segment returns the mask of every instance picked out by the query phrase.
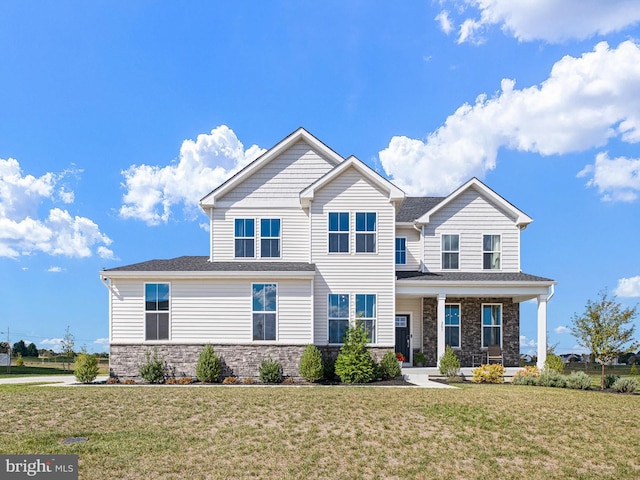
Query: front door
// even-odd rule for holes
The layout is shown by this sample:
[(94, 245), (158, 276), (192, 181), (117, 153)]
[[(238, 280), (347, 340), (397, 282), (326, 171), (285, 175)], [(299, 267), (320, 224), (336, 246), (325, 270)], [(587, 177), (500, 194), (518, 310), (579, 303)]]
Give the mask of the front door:
[(395, 319), (395, 352), (403, 353), (406, 362), (410, 362), (410, 319), (409, 315), (397, 315)]

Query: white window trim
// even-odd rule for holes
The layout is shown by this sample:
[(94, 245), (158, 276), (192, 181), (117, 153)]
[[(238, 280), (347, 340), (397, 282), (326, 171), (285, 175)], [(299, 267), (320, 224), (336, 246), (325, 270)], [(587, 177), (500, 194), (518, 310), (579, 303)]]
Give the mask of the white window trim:
[[(458, 347), (451, 347), (452, 349), (457, 350), (462, 350), (462, 344), (461, 340), (462, 336), (462, 312), (461, 303), (445, 303), (445, 322), (444, 327), (446, 332), (447, 327), (446, 320), (446, 307), (450, 307), (457, 306), (458, 308), (458, 318), (459, 322), (457, 326), (458, 328)], [(446, 334), (445, 337), (446, 339)]]
[[(258, 252), (259, 245), (257, 245), (257, 240), (258, 236), (257, 233), (258, 225), (257, 227), (258, 220), (254, 217), (235, 217), (232, 224), (233, 232), (233, 247), (234, 259), (240, 259), (238, 260), (249, 259), (255, 259)], [(235, 220), (254, 220), (254, 237), (236, 237), (235, 232)], [(239, 239), (244, 240), (250, 239), (254, 239), (254, 255), (251, 257), (247, 256), (239, 257), (235, 255), (235, 241)]]
[[(171, 342), (172, 332), (172, 284), (168, 281), (150, 281), (144, 282), (143, 291), (143, 340), (145, 344), (165, 344)], [(156, 285), (159, 284), (165, 284), (169, 285), (169, 307), (167, 311), (168, 315), (168, 338), (160, 340), (147, 340), (146, 335), (146, 314), (149, 312), (158, 312), (158, 310), (151, 311), (146, 309), (146, 289), (147, 285)]]
[(330, 332), (329, 321), (330, 319), (337, 320), (345, 320), (341, 317), (330, 317), (329, 314), (330, 303), (329, 299), (331, 295), (343, 295), (347, 296), (348, 300), (348, 311), (346, 319), (348, 324), (348, 328), (352, 326), (351, 317), (351, 309), (352, 305), (350, 293), (339, 293), (329, 292), (327, 295), (327, 344), (332, 346), (335, 345), (344, 345), (344, 343), (338, 343), (330, 342)]
[[(377, 317), (378, 309), (378, 293), (372, 293), (358, 292), (354, 294), (353, 308), (354, 314), (354, 318), (351, 324), (352, 326), (356, 326), (358, 321), (363, 320), (369, 321), (373, 320), (374, 325), (373, 332), (373, 342), (366, 343), (369, 345), (374, 346), (378, 344), (378, 315)], [(362, 317), (358, 318), (356, 309), (357, 307), (357, 295), (373, 295), (375, 298), (375, 317)]]
[[(379, 219), (379, 213), (376, 211), (354, 211), (353, 214), (353, 228), (354, 234), (353, 238), (354, 244), (354, 254), (359, 255), (377, 255), (378, 251), (378, 241)], [(376, 214), (375, 231), (372, 232), (368, 231), (358, 231), (357, 229), (356, 220), (357, 214)], [(367, 235), (374, 234), (374, 243), (375, 247), (374, 251), (370, 252), (357, 252), (357, 234), (363, 234)]]
[[(501, 271), (503, 268), (503, 257), (502, 253), (503, 239), (503, 235), (499, 233), (482, 233), (481, 243), (482, 255), (481, 259), (482, 269), (485, 271)], [(500, 260), (500, 268), (496, 269), (493, 268), (489, 269), (484, 268), (484, 253), (498, 253)], [(497, 251), (491, 250), (493, 251), (484, 251), (484, 236), (490, 236), (496, 236), (500, 237), (500, 249)]]
[(484, 346), (484, 330), (485, 326), (483, 322), (484, 318), (483, 316), (484, 312), (484, 308), (487, 306), (500, 306), (500, 346), (502, 349), (503, 341), (504, 314), (504, 305), (501, 303), (483, 303), (481, 306), (481, 313), (480, 317), (481, 329), (481, 349), (485, 350), (489, 347)]
[[(256, 257), (268, 261), (272, 259), (283, 259), (283, 251), (282, 232), (283, 222), (281, 217), (262, 217), (258, 219), (258, 222), (260, 230), (257, 235), (258, 239), (256, 242), (258, 244), (254, 250)], [(280, 256), (276, 257), (272, 256), (268, 257), (263, 257), (262, 254), (261, 242), (263, 239), (268, 240), (279, 240), (279, 250)], [(262, 220), (278, 220), (280, 223), (280, 235), (277, 237), (269, 236), (271, 237), (266, 237), (262, 235)]]
[[(250, 302), (250, 340), (252, 343), (269, 344), (277, 343), (279, 339), (279, 313), (280, 309), (279, 302), (280, 298), (279, 289), (279, 282), (265, 281), (263, 282), (251, 282), (249, 294)], [(254, 285), (266, 285), (268, 284), (274, 284), (276, 287), (276, 307), (275, 316), (276, 314), (275, 323), (275, 340), (253, 340), (253, 313), (263, 313), (267, 311), (253, 311), (253, 291)]]
[[(440, 235), (440, 269), (444, 271), (461, 271), (461, 261), (460, 242), (461, 234), (452, 232), (442, 232)], [(457, 252), (450, 250), (444, 250), (443, 243), (443, 236), (450, 236), (454, 235), (458, 236), (458, 248)], [(445, 253), (458, 253), (458, 268), (444, 268), (443, 257)]]
[[(351, 232), (352, 220), (350, 211), (340, 210), (327, 212), (326, 223), (326, 237), (327, 241), (326, 250), (328, 255), (346, 255), (351, 254), (352, 250), (351, 241)], [(333, 231), (329, 229), (330, 225), (330, 217), (329, 219), (331, 213), (337, 214), (346, 213), (348, 217), (349, 221), (348, 231), (341, 231), (339, 230)], [(348, 252), (339, 252), (341, 251), (331, 252), (330, 249), (330, 235), (333, 234), (347, 234), (348, 242), (347, 241), (348, 248)], [(338, 225), (339, 227), (339, 220)]]
[[(404, 239), (404, 246), (405, 262), (403, 263), (395, 263), (395, 265), (407, 265), (407, 237), (401, 236), (396, 236), (395, 238), (394, 245), (395, 247), (395, 241), (399, 240), (400, 239)], [(394, 261), (397, 254), (397, 248), (398, 247), (394, 248)]]

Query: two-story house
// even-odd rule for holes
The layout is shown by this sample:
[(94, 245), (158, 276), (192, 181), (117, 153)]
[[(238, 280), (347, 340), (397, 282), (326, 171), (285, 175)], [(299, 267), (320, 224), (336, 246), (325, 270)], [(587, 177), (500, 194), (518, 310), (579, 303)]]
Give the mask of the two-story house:
[(109, 291), (110, 366), (113, 376), (136, 377), (147, 352), (155, 347), (178, 374), (194, 375), (196, 361), (203, 346), (209, 342), (224, 360), (227, 372), (240, 376), (256, 376), (259, 363), (269, 356), (282, 362), (284, 375), (297, 376), (299, 359), (306, 344), (314, 344), (329, 355), (336, 355), (348, 327), (361, 321), (369, 334), (371, 351), (378, 357), (388, 350), (402, 352), (411, 363), (414, 352), (421, 350), (435, 367), (447, 344), (454, 348), (465, 367), (481, 361), (489, 344), (501, 345), (506, 366), (519, 365), (520, 302), (535, 299), (538, 305), (538, 362), (543, 364), (546, 353), (546, 305), (553, 291), (554, 281), (520, 272), (520, 232), (533, 220), (474, 177), (447, 197), (410, 197), (355, 157), (343, 158), (301, 127), (203, 198), (199, 204), (210, 219), (210, 255), (148, 261), (99, 272)]

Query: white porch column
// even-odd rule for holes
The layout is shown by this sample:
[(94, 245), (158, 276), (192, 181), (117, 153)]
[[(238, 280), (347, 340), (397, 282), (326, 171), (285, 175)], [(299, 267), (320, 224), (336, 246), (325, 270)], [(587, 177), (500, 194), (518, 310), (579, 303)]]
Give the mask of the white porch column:
[(438, 301), (437, 306), (437, 366), (440, 367), (440, 360), (443, 355), (445, 351), (445, 336), (444, 332), (445, 328), (445, 306), (446, 294), (438, 294), (437, 301)]
[(538, 345), (537, 356), (537, 366), (541, 371), (543, 368), (546, 360), (547, 346), (547, 303), (548, 299), (547, 295), (539, 295), (537, 300), (538, 304), (537, 317), (537, 341)]

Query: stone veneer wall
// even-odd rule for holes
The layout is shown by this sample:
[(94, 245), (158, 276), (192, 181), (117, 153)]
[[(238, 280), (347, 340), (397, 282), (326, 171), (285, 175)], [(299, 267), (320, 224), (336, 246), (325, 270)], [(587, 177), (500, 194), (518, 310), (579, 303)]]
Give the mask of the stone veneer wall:
[[(481, 349), (482, 309), (482, 303), (497, 303), (502, 304), (502, 347), (505, 366), (518, 366), (520, 357), (519, 332), (520, 311), (519, 304), (504, 298), (448, 298), (445, 303), (460, 304), (461, 308), (461, 348), (455, 350), (462, 367), (472, 367), (472, 354), (486, 354), (486, 349)], [(437, 363), (437, 298), (423, 298), (423, 352), (427, 359), (427, 365), (434, 367)]]
[[(177, 377), (185, 376), (190, 377), (195, 377), (195, 368), (200, 353), (205, 345), (164, 344), (154, 345), (128, 344), (128, 345), (110, 345), (110, 375), (121, 379), (132, 378), (139, 379), (139, 367), (146, 362), (146, 352), (152, 353), (156, 348), (159, 356), (165, 359), (171, 374)], [(222, 361), (222, 377), (230, 376), (258, 378), (259, 364), (270, 356), (281, 363), (284, 377), (300, 378), (298, 368), (300, 359), (305, 347), (304, 345), (220, 345), (212, 344), (213, 349)], [(335, 359), (340, 347), (328, 347), (318, 346), (325, 358), (330, 357)], [(370, 351), (378, 363), (386, 351), (393, 351), (393, 348), (371, 347)]]

